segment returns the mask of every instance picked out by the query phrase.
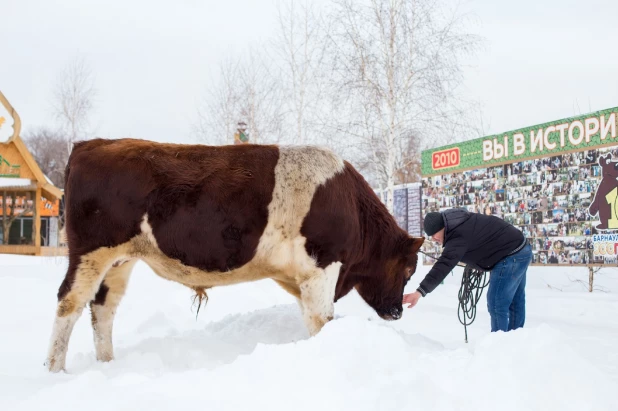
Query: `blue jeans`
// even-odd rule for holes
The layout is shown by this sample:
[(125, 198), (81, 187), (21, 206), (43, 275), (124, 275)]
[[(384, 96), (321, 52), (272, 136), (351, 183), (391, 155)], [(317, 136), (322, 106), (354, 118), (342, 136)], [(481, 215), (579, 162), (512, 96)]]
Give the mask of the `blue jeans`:
[(532, 247), (528, 244), (515, 254), (506, 257), (495, 265), (490, 274), (490, 279), (487, 297), (488, 310), (491, 317), (491, 331), (508, 331), (523, 327), (525, 322), (525, 295), (526, 273), (529, 265), (532, 259)]

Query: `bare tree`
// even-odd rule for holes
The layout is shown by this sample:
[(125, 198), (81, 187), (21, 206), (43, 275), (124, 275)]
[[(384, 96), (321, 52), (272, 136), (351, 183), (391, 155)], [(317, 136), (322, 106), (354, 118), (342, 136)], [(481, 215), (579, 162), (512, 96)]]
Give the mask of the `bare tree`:
[(277, 69), (273, 64), (269, 64), (271, 60), (265, 50), (259, 50), (251, 48), (247, 54), (246, 58), (240, 66), (241, 92), (238, 98), (241, 118), (246, 122), (249, 134), (250, 141), (254, 143), (278, 143), (288, 136), (283, 136), (283, 121), (281, 85), (278, 80), (279, 76)]
[(89, 117), (94, 107), (94, 100), (96, 95), (95, 82), (91, 69), (83, 57), (78, 57), (67, 65), (58, 77), (53, 96), (54, 100), (54, 112), (67, 136), (67, 150), (69, 154), (72, 149), (72, 146), (75, 141), (86, 138), (89, 124)]
[(317, 141), (317, 130), (325, 108), (321, 101), (324, 97), (325, 72), (323, 67), (325, 60), (326, 50), (324, 46), (328, 28), (323, 22), (321, 11), (307, 1), (292, 1), (277, 4), (277, 15), (279, 27), (273, 43), (273, 49), (282, 61), (281, 80), (284, 96), (285, 112), (288, 118), (286, 131), (294, 136), (294, 141), (300, 144)]
[(42, 171), (53, 183), (57, 187), (64, 188), (64, 174), (69, 155), (66, 149), (67, 145), (67, 139), (65, 134), (58, 131), (43, 127), (31, 132), (25, 133), (23, 137), (25, 143), (35, 159)]
[(250, 143), (273, 143), (280, 142), (283, 137), (283, 117), (281, 91), (276, 67), (270, 61), (264, 49), (249, 48), (248, 52), (244, 54), (242, 59), (236, 60), (229, 58), (221, 63), (218, 77), (209, 88), (202, 106), (198, 110), (198, 123), (195, 129), (200, 138), (210, 143), (230, 143), (238, 122), (242, 121), (246, 123)]
[[(17, 193), (13, 191), (8, 191), (4, 190), (2, 193), (2, 212), (3, 244), (9, 245), (10, 229), (14, 221), (23, 215), (33, 211), (33, 205), (31, 200), (29, 202), (27, 197), (22, 205), (22, 211), (16, 214), (17, 204)], [(28, 194), (28, 197), (32, 200), (32, 194)], [(10, 214), (7, 209), (10, 207)]]
[(330, 38), (331, 60), (333, 69), (331, 95), (335, 98), (331, 107), (339, 111), (337, 122), (333, 123), (333, 129), (348, 136), (352, 147), (357, 148), (357, 155), (371, 165), (381, 187), (389, 190), (387, 205), (392, 210), (392, 190), (399, 173), (411, 164), (410, 158), (420, 159), (420, 149), (443, 142), (439, 137), (447, 133), (454, 136), (454, 129), (467, 125), (462, 121), (462, 102), (455, 93), (462, 80), (461, 56), (474, 51), (478, 43), (477, 38), (462, 31), (463, 19), (456, 11), (446, 15), (437, 0), (366, 0), (335, 0), (331, 23), (333, 32)]
[(233, 140), (233, 135), (236, 129), (237, 124), (240, 119), (239, 99), (240, 91), (239, 62), (229, 57), (220, 62), (217, 78), (211, 80), (211, 84), (208, 88), (201, 107), (198, 108), (198, 123), (195, 127), (195, 131), (200, 139), (210, 144), (231, 144)]
[(419, 137), (415, 135), (410, 135), (403, 139), (407, 144), (407, 148), (403, 148), (409, 155), (403, 157), (402, 163), (396, 172), (395, 179), (395, 184), (403, 184), (421, 181), (422, 174), (421, 163), (421, 142)]

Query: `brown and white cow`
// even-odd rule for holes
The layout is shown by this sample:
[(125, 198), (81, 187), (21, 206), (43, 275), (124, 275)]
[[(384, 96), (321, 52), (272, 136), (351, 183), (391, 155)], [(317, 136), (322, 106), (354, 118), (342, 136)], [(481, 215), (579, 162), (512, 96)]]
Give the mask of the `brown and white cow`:
[(59, 289), (57, 311), (46, 364), (51, 372), (63, 371), (71, 332), (84, 307), (90, 302), (97, 360), (106, 361), (113, 359), (112, 328), (115, 311), (125, 291), (132, 267), (139, 258), (163, 278), (181, 283), (203, 297), (207, 288), (269, 278), (297, 298), (309, 333), (314, 336), (334, 315), (334, 302), (355, 288), (362, 297), (383, 319), (392, 320), (401, 318), (403, 288), (416, 269), (418, 251), (424, 238), (413, 238), (400, 228), (362, 176), (348, 163), (329, 150), (313, 147), (283, 147), (260, 145), (213, 146), (165, 144), (133, 139), (109, 140), (97, 139), (75, 144), (65, 174), (66, 232), (69, 249), (68, 271)]

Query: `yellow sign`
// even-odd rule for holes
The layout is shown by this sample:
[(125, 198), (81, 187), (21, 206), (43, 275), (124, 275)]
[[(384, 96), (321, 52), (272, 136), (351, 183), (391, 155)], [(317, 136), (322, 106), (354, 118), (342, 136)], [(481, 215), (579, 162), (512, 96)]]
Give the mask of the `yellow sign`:
[(249, 138), (246, 132), (246, 123), (245, 123), (241, 121), (238, 124), (237, 132), (234, 135), (234, 143), (235, 145), (242, 144), (248, 144), (249, 142)]
[[(51, 201), (44, 197), (40, 197), (39, 214), (44, 217), (55, 217), (59, 216), (59, 210), (60, 202), (58, 199)], [(15, 215), (18, 215), (26, 210), (23, 216), (32, 216), (32, 212), (33, 204), (32, 200), (23, 195), (19, 195), (15, 197)], [(8, 197), (6, 202), (7, 214), (11, 215), (13, 206), (11, 197)], [(0, 204), (2, 204), (2, 196), (0, 196)], [(0, 216), (2, 216), (2, 210), (0, 207)]]

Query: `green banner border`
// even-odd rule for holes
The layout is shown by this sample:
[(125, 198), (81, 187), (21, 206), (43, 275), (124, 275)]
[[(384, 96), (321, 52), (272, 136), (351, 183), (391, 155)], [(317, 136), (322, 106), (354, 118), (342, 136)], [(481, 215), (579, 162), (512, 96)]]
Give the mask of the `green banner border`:
[[(536, 133), (539, 129), (577, 121), (583, 121), (588, 118), (606, 116), (615, 112), (616, 116), (615, 120), (618, 124), (618, 106), (576, 116), (569, 117), (496, 134), (425, 150), (421, 152), (422, 166), (422, 177), (426, 177), (507, 164), (527, 160), (574, 152), (583, 151), (589, 149), (618, 144), (618, 136), (613, 140), (610, 135), (604, 142), (600, 138), (600, 130), (591, 136), (589, 142), (584, 141), (574, 147), (566, 135), (564, 148), (560, 146), (560, 133), (556, 131), (549, 134), (553, 142), (557, 142), (556, 148), (550, 150), (545, 147), (541, 150), (531, 155), (530, 150), (530, 130)], [(460, 162), (458, 166), (436, 170), (432, 170), (432, 154), (437, 151), (447, 150), (458, 146), (460, 150)], [(499, 143), (503, 143), (505, 135), (509, 140), (509, 157), (484, 161), (482, 158), (484, 141), (497, 139)], [(526, 151), (518, 156), (513, 156), (513, 136), (519, 133), (523, 134), (526, 145)], [(481, 156), (478, 160), (472, 159), (471, 156)]]

